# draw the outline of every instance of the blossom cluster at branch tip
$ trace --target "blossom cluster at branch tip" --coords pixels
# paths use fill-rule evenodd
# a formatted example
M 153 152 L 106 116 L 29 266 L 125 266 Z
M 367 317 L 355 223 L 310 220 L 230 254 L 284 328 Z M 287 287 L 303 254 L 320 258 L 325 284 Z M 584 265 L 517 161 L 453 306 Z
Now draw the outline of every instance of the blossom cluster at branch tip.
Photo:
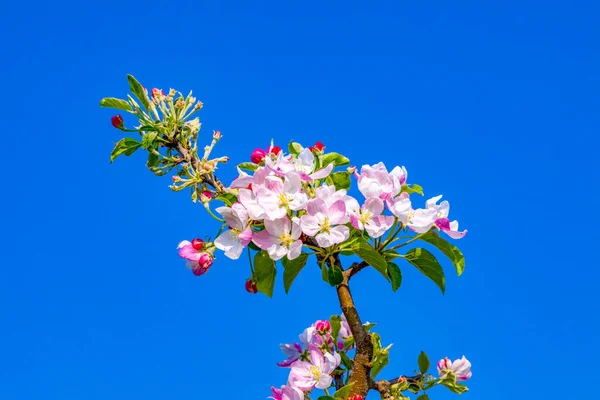
M 461 381 L 468 380 L 472 375 L 471 368 L 471 364 L 464 355 L 462 358 L 454 360 L 453 362 L 448 358 L 441 359 L 437 364 L 438 374 L 442 377 L 446 376 L 448 373 L 452 373 L 455 377 L 457 381 Z

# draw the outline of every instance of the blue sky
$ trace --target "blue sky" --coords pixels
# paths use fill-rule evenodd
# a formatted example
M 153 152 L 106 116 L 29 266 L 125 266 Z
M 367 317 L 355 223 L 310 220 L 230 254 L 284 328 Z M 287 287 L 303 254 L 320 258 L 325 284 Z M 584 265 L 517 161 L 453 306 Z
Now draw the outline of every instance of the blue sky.
M 465 273 L 458 279 L 446 262 L 447 292 L 443 297 L 433 283 L 405 265 L 403 287 L 394 294 L 376 272 L 367 270 L 354 281 L 353 292 L 363 320 L 376 321 L 385 343 L 395 343 L 384 377 L 413 372 L 420 349 L 434 358 L 467 356 L 474 365 L 468 398 L 493 400 L 507 397 L 586 399 L 596 394 L 587 380 L 598 353 L 598 273 L 596 227 L 600 92 L 599 8 L 592 2 L 531 1 L 382 3 L 320 2 L 106 2 L 98 3 L 12 2 L 3 8 L 2 51 L 3 168 L 0 301 L 0 399 L 266 398 L 270 386 L 283 383 L 287 374 L 274 365 L 281 357 L 277 344 L 291 341 L 309 324 L 339 311 L 334 291 L 321 282 L 317 271 L 304 270 L 287 297 L 279 283 L 273 300 L 244 292 L 247 264 L 220 258 L 206 276 L 198 278 L 185 269 L 174 248 L 180 240 L 215 233 L 216 225 L 184 195 L 170 192 L 167 179 L 154 178 L 145 168 L 141 154 L 109 164 L 109 152 L 121 134 L 110 126 L 111 111 L 98 108 L 99 98 L 127 93 L 126 73 L 134 74 L 145 86 L 191 90 L 206 104 L 200 115 L 206 135 L 219 128 L 225 136 L 218 149 L 236 162 L 246 161 L 253 147 L 265 147 L 272 137 L 282 145 L 293 139 L 310 144 L 319 139 L 357 164 L 382 162 L 407 166 L 410 181 L 424 186 L 427 197 L 442 193 L 452 204 L 451 216 L 470 232 L 459 244 L 467 258 Z M 431 392 L 432 399 L 449 399 L 455 396 L 441 389 Z M 233 177 L 233 167 L 221 171 L 226 181 Z

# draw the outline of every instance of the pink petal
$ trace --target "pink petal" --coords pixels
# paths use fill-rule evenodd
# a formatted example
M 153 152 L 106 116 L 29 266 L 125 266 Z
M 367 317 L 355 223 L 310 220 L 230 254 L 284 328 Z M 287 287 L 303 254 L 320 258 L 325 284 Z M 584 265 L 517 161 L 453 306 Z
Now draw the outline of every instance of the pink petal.
M 199 252 L 195 249 L 191 245 L 186 245 L 182 247 L 179 251 L 179 256 L 188 260 L 193 261 L 198 261 L 200 257 L 200 252 Z
M 321 179 L 326 177 L 330 175 L 334 167 L 333 163 L 331 163 L 326 167 L 312 174 L 310 174 L 310 178 L 315 179 Z
M 241 243 L 244 247 L 248 245 L 252 240 L 253 235 L 252 230 L 249 226 L 241 232 L 238 237 L 239 238 Z
M 273 245 L 278 243 L 278 238 L 277 238 L 271 234 L 266 230 L 262 230 L 262 231 L 255 233 L 252 238 L 252 242 L 256 244 L 260 248 L 264 250 L 269 249 Z
M 335 224 L 344 223 L 346 219 L 346 206 L 344 200 L 337 200 L 329 207 L 327 215 L 329 215 L 331 223 Z

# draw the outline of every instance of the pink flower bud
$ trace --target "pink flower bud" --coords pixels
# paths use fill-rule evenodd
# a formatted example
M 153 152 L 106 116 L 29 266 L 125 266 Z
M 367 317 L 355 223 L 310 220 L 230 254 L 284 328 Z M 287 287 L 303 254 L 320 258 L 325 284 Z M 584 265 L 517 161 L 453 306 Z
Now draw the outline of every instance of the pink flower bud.
M 349 397 L 348 400 L 364 400 L 363 396 L 359 395 L 356 395 Z
M 318 320 L 315 327 L 318 332 L 321 333 L 326 333 L 330 331 L 331 330 L 331 326 L 329 321 L 327 320 Z
M 207 253 L 202 253 L 198 261 L 199 266 L 204 269 L 208 269 L 213 263 L 214 258 L 211 254 Z
M 347 172 L 350 174 L 355 174 L 357 169 L 356 166 L 350 166 L 347 168 Z
M 218 140 L 222 138 L 222 134 L 218 130 L 213 132 L 213 139 L 214 139 Z
M 316 151 L 323 152 L 323 151 L 325 147 L 322 142 L 319 141 L 318 140 L 314 146 L 310 146 L 309 148 L 312 152 Z
M 192 247 L 197 250 L 199 251 L 202 250 L 203 246 L 204 246 L 204 242 L 203 240 L 198 238 L 194 238 L 191 243 Z
M 124 121 L 121 115 L 117 114 L 119 115 L 116 115 L 111 118 L 111 122 L 113 126 L 114 127 L 118 129 L 123 129 L 124 127 Z
M 206 269 L 201 267 L 202 266 L 196 265 L 192 270 L 193 274 L 196 276 L 200 276 L 206 273 L 208 271 L 207 267 Z
M 213 195 L 211 192 L 207 191 L 202 191 L 200 195 L 200 200 L 202 203 L 206 203 L 208 202 L 212 199 Z
M 258 291 L 255 280 L 249 279 L 245 282 L 245 287 L 246 291 L 252 294 L 254 294 L 258 292 Z
M 160 99 L 160 98 L 164 97 L 164 93 L 162 90 L 155 88 L 153 88 L 152 91 L 152 97 L 156 99 Z
M 269 146 L 266 151 L 267 154 L 272 154 L 277 155 L 280 153 L 281 149 L 279 146 Z
M 260 164 L 262 162 L 266 155 L 264 151 L 262 149 L 256 148 L 252 153 L 250 158 L 252 162 L 256 164 Z

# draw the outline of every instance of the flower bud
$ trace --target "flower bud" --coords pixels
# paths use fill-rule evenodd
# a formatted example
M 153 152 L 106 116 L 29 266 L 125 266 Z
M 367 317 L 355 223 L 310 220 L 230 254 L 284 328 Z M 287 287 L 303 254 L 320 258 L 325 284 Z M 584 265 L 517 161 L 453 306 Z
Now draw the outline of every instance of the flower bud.
M 111 122 L 113 126 L 114 127 L 118 129 L 123 129 L 124 127 L 124 121 L 121 115 L 117 114 L 111 118 Z
M 355 173 L 357 169 L 356 166 L 350 166 L 347 168 L 347 172 L 352 175 L 353 174 Z
M 256 283 L 253 279 L 248 279 L 245 283 L 245 287 L 246 291 L 252 294 L 254 294 L 258 292 L 257 286 Z
M 315 327 L 318 332 L 324 334 L 330 331 L 331 330 L 331 326 L 329 321 L 327 320 L 318 320 Z
M 176 90 L 172 88 L 169 91 L 169 95 L 170 97 L 174 97 L 176 93 Z
M 323 152 L 323 151 L 325 147 L 322 142 L 319 141 L 318 140 L 314 146 L 310 146 L 309 148 L 311 151 L 312 152 L 318 151 L 319 152 Z
M 348 400 L 364 400 L 363 396 L 359 395 L 356 395 L 349 397 Z
M 219 140 L 223 137 L 222 136 L 219 130 L 213 132 L 213 139 L 218 140 Z
M 202 250 L 203 246 L 204 246 L 204 242 L 203 240 L 198 238 L 194 238 L 191 243 L 192 247 L 197 250 L 199 251 Z
M 272 154 L 277 155 L 280 153 L 281 149 L 279 146 L 269 146 L 266 151 L 267 154 Z
M 256 164 L 260 164 L 262 162 L 266 155 L 264 151 L 262 149 L 256 148 L 252 153 L 250 158 L 252 162 Z
M 161 98 L 164 97 L 164 93 L 162 90 L 155 88 L 153 88 L 151 94 L 152 92 L 152 97 L 157 100 L 163 99 Z
M 207 203 L 212 199 L 213 195 L 211 192 L 207 191 L 202 191 L 200 195 L 200 201 L 203 203 Z
M 203 107 L 203 103 L 200 101 L 198 101 L 194 107 L 194 108 L 196 111 L 201 109 Z
M 207 253 L 202 253 L 199 258 L 198 265 L 202 268 L 207 270 L 213 263 L 214 258 L 211 254 Z
M 181 177 L 177 175 L 173 175 L 172 177 L 172 181 L 175 182 L 177 182 L 181 181 Z
M 175 107 L 177 108 L 181 108 L 180 109 L 184 107 L 185 104 L 183 100 L 181 99 L 180 99 L 175 103 Z

